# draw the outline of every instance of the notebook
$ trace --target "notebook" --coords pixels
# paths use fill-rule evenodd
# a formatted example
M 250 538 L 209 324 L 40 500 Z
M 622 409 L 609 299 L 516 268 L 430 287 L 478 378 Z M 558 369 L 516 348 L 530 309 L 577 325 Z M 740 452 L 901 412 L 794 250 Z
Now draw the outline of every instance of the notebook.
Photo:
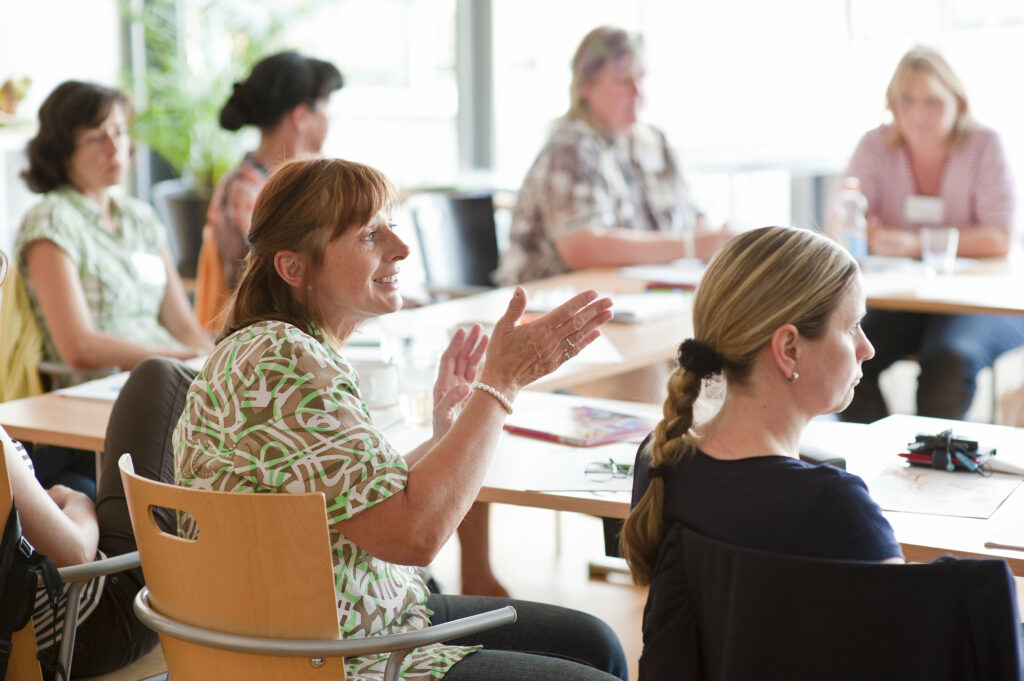
M 513 433 L 581 447 L 597 445 L 631 439 L 642 440 L 657 425 L 655 420 L 586 404 L 581 398 L 549 395 L 544 400 L 535 394 L 521 394 L 515 405 L 514 413 L 507 418 L 504 428 Z

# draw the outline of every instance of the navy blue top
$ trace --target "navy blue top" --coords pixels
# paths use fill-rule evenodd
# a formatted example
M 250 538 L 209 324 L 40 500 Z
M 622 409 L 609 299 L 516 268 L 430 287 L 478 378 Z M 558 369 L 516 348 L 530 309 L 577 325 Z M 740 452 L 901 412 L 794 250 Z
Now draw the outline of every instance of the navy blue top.
M 834 559 L 878 561 L 903 555 L 892 529 L 860 478 L 828 465 L 813 465 L 790 457 L 767 456 L 733 460 L 717 460 L 698 450 L 696 455 L 685 457 L 670 469 L 666 478 L 665 523 L 681 522 L 703 536 L 739 546 L 789 555 Z M 650 462 L 646 440 L 638 451 L 634 473 L 632 506 L 636 505 L 647 487 Z

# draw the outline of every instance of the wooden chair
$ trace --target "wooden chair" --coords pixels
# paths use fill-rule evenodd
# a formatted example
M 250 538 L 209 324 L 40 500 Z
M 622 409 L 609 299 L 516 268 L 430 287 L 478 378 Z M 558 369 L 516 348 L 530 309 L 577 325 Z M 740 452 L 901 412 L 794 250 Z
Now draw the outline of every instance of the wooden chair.
M 73 582 L 68 592 L 65 614 L 59 625 L 62 636 L 59 660 L 70 675 L 81 592 L 89 580 L 139 566 L 139 556 L 137 552 L 75 566 L 66 567 L 57 570 L 63 582 Z M 12 681 L 36 681 L 42 678 L 39 664 L 36 658 L 37 652 L 32 620 L 21 630 L 14 633 L 12 653 L 7 672 L 7 680 Z M 12 509 L 13 501 L 4 448 L 0 442 L 0 529 L 5 524 Z
M 143 479 L 134 473 L 131 458 L 126 454 L 118 461 L 147 584 L 136 599 L 136 611 L 141 620 L 158 631 L 171 678 L 216 681 L 272 679 L 344 679 L 344 657 L 391 651 L 385 678 L 396 679 L 404 655 L 417 646 L 454 638 L 516 620 L 514 608 L 509 607 L 405 634 L 342 640 L 340 636 L 324 494 L 240 494 L 191 489 Z M 191 515 L 199 529 L 194 542 L 160 531 L 151 514 L 156 508 L 169 508 Z

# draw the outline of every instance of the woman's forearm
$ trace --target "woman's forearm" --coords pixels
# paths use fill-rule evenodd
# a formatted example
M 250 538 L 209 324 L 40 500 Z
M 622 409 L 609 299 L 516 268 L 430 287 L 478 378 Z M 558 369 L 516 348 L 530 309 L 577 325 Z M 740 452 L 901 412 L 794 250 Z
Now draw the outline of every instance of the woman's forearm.
M 38 551 L 53 558 L 58 567 L 83 563 L 95 558 L 99 536 L 99 531 L 95 511 L 91 501 L 83 494 L 59 486 L 48 492 L 44 490 L 5 432 L 0 428 L 0 446 L 4 451 L 12 492 L 18 505 L 23 534 Z
M 686 246 L 682 236 L 663 233 L 641 232 L 616 228 L 612 229 L 586 229 L 573 232 L 555 239 L 555 247 L 562 258 L 572 269 L 582 269 L 594 267 L 616 267 L 632 265 L 664 263 L 686 257 Z
M 30 245 L 25 254 L 30 280 L 43 316 L 63 361 L 77 369 L 93 369 L 107 367 L 131 368 L 147 357 L 157 355 L 185 358 L 196 355 L 196 350 L 133 342 L 102 332 L 94 326 L 77 271 L 70 258 L 52 242 L 43 240 Z
M 978 226 L 961 228 L 959 234 L 958 256 L 971 258 L 1004 257 L 1009 253 L 1012 239 L 1012 231 L 1009 227 L 997 226 Z
M 416 448 L 405 489 L 371 509 L 339 524 L 339 530 L 369 553 L 388 561 L 402 564 L 425 565 L 431 561 L 458 526 L 475 499 L 490 463 L 506 414 L 502 406 L 490 395 L 478 392 L 471 396 L 459 418 L 435 446 Z

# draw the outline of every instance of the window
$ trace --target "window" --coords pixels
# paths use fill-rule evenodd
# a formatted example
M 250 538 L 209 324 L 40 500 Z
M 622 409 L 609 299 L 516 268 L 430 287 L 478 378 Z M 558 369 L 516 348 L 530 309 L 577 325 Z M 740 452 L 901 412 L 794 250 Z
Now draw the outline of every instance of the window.
M 345 76 L 345 87 L 332 97 L 330 129 L 323 153 L 369 164 L 382 170 L 403 187 L 449 182 L 457 172 L 457 145 L 456 122 L 458 99 L 455 65 L 455 0 L 342 0 L 324 5 L 296 22 L 288 31 L 289 44 L 296 45 L 305 54 L 332 61 Z

